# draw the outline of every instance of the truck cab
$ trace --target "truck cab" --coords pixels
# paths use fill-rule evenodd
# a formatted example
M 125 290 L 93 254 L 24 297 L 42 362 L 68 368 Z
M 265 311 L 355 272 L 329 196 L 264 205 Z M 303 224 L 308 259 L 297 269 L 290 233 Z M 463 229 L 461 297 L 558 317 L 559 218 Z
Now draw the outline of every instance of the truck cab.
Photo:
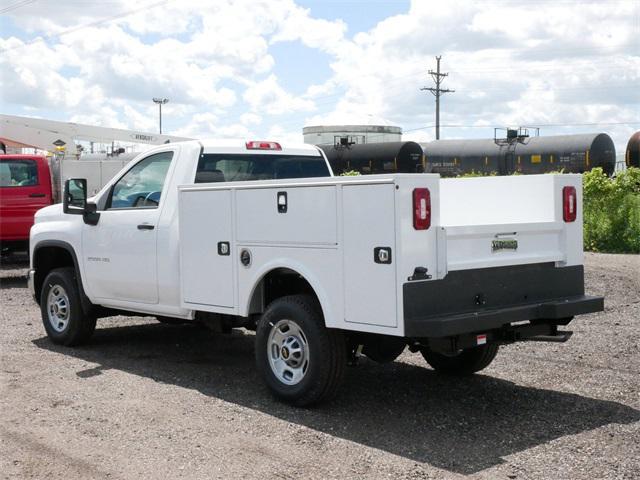
M 33 224 L 35 213 L 40 209 L 53 203 L 51 178 L 49 166 L 46 157 L 38 155 L 6 155 L 0 155 L 0 243 L 3 253 L 7 253 L 13 250 L 26 249 L 28 244 L 30 228 Z

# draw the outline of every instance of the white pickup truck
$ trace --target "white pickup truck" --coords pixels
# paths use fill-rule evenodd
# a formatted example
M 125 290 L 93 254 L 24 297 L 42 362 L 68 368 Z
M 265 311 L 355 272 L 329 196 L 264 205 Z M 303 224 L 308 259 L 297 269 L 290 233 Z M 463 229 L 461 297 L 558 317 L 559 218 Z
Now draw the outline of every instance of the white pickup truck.
M 442 180 L 435 174 L 400 174 L 334 178 L 322 151 L 310 145 L 283 146 L 274 142 L 235 142 L 189 141 L 156 147 L 133 160 L 92 199 L 87 200 L 85 180 L 67 180 L 63 204 L 46 207 L 37 213 L 30 237 L 30 287 L 41 308 L 44 327 L 52 342 L 73 346 L 89 340 L 98 318 L 128 312 L 156 317 L 161 321 L 199 321 L 223 332 L 240 327 L 256 330 L 256 363 L 272 393 L 295 406 L 325 401 L 336 392 L 347 364 L 363 354 L 378 362 L 393 361 L 406 348 L 421 353 L 434 370 L 459 376 L 484 369 L 494 358 L 500 345 L 522 340 L 566 341 L 572 332 L 558 331 L 576 315 L 603 310 L 603 298 L 584 295 L 580 175 L 540 175 Z

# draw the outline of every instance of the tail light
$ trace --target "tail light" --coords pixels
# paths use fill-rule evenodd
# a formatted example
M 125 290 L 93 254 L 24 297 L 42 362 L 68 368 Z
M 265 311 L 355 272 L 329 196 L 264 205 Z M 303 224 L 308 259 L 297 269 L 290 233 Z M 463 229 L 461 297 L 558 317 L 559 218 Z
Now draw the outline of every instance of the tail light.
M 563 218 L 565 222 L 572 222 L 576 220 L 577 208 L 577 196 L 575 187 L 571 186 L 567 186 L 563 188 Z
M 416 230 L 425 230 L 429 228 L 431 224 L 431 206 L 430 193 L 427 188 L 417 188 L 413 190 L 413 225 Z
M 245 143 L 246 149 L 251 150 L 282 150 L 281 146 L 278 142 L 264 141 L 249 141 Z

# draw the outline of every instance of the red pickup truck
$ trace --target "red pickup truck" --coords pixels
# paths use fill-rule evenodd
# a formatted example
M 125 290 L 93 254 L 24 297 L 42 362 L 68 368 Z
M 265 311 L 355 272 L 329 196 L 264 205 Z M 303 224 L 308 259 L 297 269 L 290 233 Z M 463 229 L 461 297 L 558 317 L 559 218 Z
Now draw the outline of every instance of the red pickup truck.
M 27 249 L 30 229 L 33 224 L 35 212 L 40 209 L 53 203 L 51 172 L 47 158 L 39 155 L 0 155 L 0 247 L 2 254 L 8 253 L 14 250 L 22 250 Z

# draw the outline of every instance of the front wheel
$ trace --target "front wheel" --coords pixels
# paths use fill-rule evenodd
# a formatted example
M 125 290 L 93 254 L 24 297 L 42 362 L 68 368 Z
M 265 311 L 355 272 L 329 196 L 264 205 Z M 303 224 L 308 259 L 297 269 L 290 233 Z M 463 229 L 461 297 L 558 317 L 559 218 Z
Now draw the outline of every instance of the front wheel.
M 421 350 L 422 355 L 430 366 L 440 373 L 459 376 L 470 375 L 487 367 L 494 359 L 498 351 L 498 344 L 494 343 L 465 349 L 456 354 L 451 356 L 425 349 Z
M 319 304 L 311 295 L 293 295 L 280 298 L 270 304 L 259 321 L 256 332 L 256 358 L 257 366 L 269 388 L 276 397 L 295 406 L 307 406 L 328 400 L 334 396 L 342 380 L 346 363 L 346 345 L 343 336 L 339 331 L 325 328 Z
M 86 342 L 94 332 L 97 318 L 83 314 L 78 285 L 74 268 L 66 267 L 52 270 L 45 279 L 42 290 L 40 304 L 43 324 L 47 334 L 53 343 L 69 346 L 79 345 Z

